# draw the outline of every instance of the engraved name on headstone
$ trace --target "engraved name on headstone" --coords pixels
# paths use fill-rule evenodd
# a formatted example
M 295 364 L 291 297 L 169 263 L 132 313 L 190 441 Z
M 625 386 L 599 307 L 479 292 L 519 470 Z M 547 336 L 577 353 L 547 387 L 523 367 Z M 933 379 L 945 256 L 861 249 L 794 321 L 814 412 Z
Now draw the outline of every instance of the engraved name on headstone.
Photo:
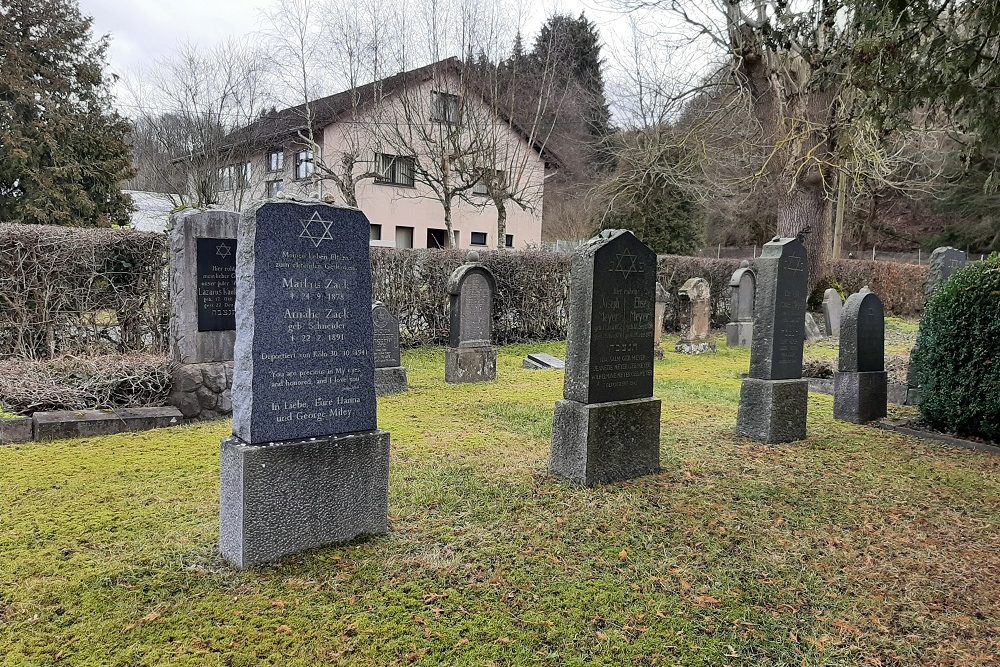
M 383 368 L 400 366 L 399 326 L 397 318 L 379 301 L 372 304 L 372 317 L 374 329 L 374 363 L 376 368 Z
M 251 444 L 374 430 L 376 426 L 371 299 L 371 280 L 367 218 L 358 210 L 320 205 L 290 203 L 265 203 L 241 221 L 238 272 L 236 362 L 233 391 L 234 435 Z
M 197 238 L 197 290 L 198 332 L 235 330 L 236 239 Z

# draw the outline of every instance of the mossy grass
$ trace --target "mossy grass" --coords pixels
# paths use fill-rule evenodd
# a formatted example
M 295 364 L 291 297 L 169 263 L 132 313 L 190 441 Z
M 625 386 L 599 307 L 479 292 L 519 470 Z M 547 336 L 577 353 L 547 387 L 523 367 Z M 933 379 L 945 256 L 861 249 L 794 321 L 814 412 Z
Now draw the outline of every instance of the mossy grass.
M 933 446 L 892 433 L 833 421 L 831 397 L 811 395 L 808 440 L 777 448 L 734 437 L 740 373 L 748 368 L 748 350 L 721 349 L 714 355 L 685 356 L 670 352 L 656 364 L 655 394 L 663 400 L 662 474 L 589 491 L 568 486 L 546 474 L 553 402 L 562 396 L 562 372 L 522 370 L 520 361 L 529 350 L 565 355 L 563 344 L 503 347 L 496 383 L 450 386 L 443 383 L 443 348 L 404 352 L 412 391 L 379 400 L 380 426 L 392 433 L 390 534 L 292 557 L 272 567 L 237 573 L 217 558 L 218 446 L 230 427 L 226 422 L 109 437 L 0 448 L 0 665 L 276 665 L 379 664 L 724 665 L 985 664 L 996 658 L 1000 626 L 995 577 L 1000 568 L 1000 456 Z

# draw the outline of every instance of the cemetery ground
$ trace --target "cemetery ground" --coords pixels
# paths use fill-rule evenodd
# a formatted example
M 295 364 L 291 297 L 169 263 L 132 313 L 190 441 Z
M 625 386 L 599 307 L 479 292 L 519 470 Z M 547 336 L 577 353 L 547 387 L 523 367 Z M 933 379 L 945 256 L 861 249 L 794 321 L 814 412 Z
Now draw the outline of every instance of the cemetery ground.
M 593 664 L 813 665 L 994 664 L 1000 660 L 1000 608 L 996 578 L 1000 562 L 1000 456 L 942 446 L 832 420 L 832 396 L 811 394 L 807 441 L 770 447 L 735 438 L 740 373 L 747 370 L 749 349 L 726 349 L 722 336 L 717 354 L 690 356 L 669 352 L 655 367 L 655 396 L 663 400 L 661 474 L 590 490 L 571 487 L 546 473 L 553 406 L 562 395 L 562 372 L 523 370 L 520 362 L 528 351 L 565 355 L 562 343 L 499 348 L 498 383 L 449 386 L 443 380 L 444 348 L 404 352 L 412 390 L 379 400 L 379 426 L 392 434 L 389 535 L 287 558 L 277 565 L 239 573 L 218 557 L 219 442 L 231 429 L 228 421 L 120 436 L 0 448 L 0 665 L 24 665 Z M 913 325 L 889 320 L 887 352 L 905 352 Z M 834 345 L 807 346 L 807 356 L 837 355 Z M 890 415 L 909 414 L 913 409 L 890 406 Z

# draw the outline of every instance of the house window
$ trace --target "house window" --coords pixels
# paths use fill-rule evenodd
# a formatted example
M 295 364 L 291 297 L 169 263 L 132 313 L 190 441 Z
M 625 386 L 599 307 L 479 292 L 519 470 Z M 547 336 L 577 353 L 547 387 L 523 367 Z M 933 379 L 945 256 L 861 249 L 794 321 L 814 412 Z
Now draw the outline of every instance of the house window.
M 442 229 L 427 229 L 427 248 L 447 248 L 446 230 Z
M 283 171 L 284 167 L 283 161 L 284 157 L 283 151 L 279 150 L 273 150 L 269 152 L 267 160 L 267 170 L 272 173 Z
M 415 162 L 413 157 L 384 154 L 376 154 L 376 164 L 381 175 L 375 179 L 375 182 L 385 184 L 410 187 L 414 187 L 414 168 Z
M 382 237 L 382 224 L 370 224 L 370 241 L 380 241 Z
M 511 234 L 506 234 L 505 237 L 505 247 L 512 248 L 513 248 L 514 244 L 514 236 Z
M 451 124 L 459 123 L 460 100 L 459 96 L 442 92 L 432 91 L 432 101 L 431 118 L 432 122 L 437 122 Z
M 234 189 L 235 175 L 235 167 L 231 166 L 227 166 L 219 169 L 218 175 L 219 179 L 219 186 L 221 191 L 229 191 Z
M 474 246 L 487 246 L 487 233 L 481 232 L 471 232 L 470 244 Z
M 489 190 L 487 185 L 485 181 L 479 179 L 472 189 L 472 194 L 479 196 L 489 196 Z
M 248 162 L 244 165 L 243 169 L 238 171 L 238 187 L 245 188 L 251 184 L 252 180 L 253 164 Z
M 414 231 L 414 227 L 397 226 L 395 229 L 395 248 L 413 248 Z
M 472 188 L 472 194 L 479 196 L 490 196 L 489 186 L 492 185 L 498 189 L 502 190 L 505 186 L 504 176 L 504 172 L 498 170 L 493 172 L 485 178 L 479 180 Z M 490 178 L 493 182 L 489 183 L 486 178 Z
M 266 182 L 266 194 L 267 198 L 276 198 L 279 194 L 283 192 L 283 180 L 278 179 L 276 180 L 271 180 Z
M 303 180 L 312 176 L 314 172 L 313 152 L 309 150 L 297 152 L 295 155 L 295 178 L 298 180 Z

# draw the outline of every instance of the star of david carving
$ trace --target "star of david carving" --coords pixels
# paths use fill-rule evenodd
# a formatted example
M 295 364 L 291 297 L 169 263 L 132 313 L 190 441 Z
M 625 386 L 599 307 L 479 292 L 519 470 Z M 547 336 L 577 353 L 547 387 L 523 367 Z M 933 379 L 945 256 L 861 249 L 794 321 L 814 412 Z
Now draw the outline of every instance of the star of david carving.
M 221 258 L 227 258 L 231 256 L 231 249 L 229 245 L 224 243 L 220 243 L 216 249 L 216 255 Z
M 613 273 L 622 273 L 626 282 L 632 274 L 642 275 L 643 269 L 637 263 L 638 257 L 633 254 L 626 248 L 620 253 L 616 254 L 616 263 L 609 271 Z
M 322 242 L 334 240 L 330 232 L 333 222 L 324 220 L 319 216 L 318 212 L 314 212 L 311 218 L 307 220 L 300 220 L 303 229 L 298 238 L 304 238 L 313 243 L 314 247 L 318 248 Z

